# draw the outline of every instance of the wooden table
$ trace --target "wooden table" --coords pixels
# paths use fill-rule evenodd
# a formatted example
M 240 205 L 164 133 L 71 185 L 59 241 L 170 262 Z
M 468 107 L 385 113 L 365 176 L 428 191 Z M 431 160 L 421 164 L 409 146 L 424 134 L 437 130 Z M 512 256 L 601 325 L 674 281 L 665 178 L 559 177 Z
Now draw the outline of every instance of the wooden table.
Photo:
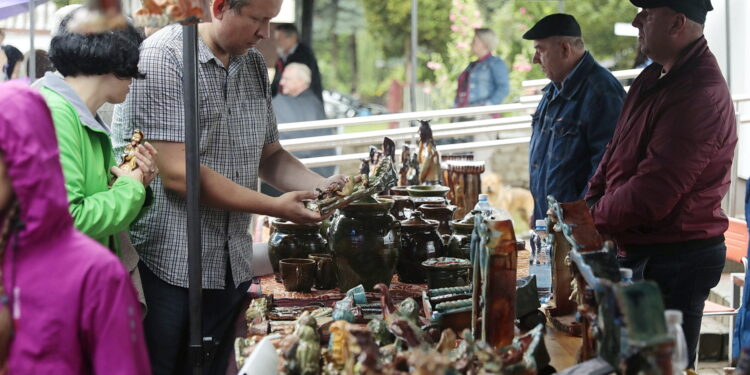
M 551 365 L 559 371 L 573 366 L 577 363 L 576 359 L 578 351 L 581 346 L 581 338 L 569 335 L 547 326 L 545 333 L 545 344 L 551 359 Z

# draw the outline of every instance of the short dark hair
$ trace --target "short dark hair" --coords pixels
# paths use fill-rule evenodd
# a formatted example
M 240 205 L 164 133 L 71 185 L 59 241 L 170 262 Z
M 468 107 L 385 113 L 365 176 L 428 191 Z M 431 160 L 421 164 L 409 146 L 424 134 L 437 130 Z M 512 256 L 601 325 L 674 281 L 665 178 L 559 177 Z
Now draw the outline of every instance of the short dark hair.
M 39 49 L 35 49 L 35 71 L 33 77 L 37 79 L 42 77 L 46 72 L 51 72 L 55 70 L 55 69 L 46 51 Z M 30 56 L 32 52 L 28 51 L 25 58 L 26 62 L 26 71 L 30 73 Z
M 61 23 L 58 34 L 52 38 L 49 51 L 49 57 L 55 67 L 63 76 L 96 75 L 113 74 L 119 78 L 145 78 L 144 74 L 140 73 L 138 69 L 140 46 L 144 38 L 132 24 L 128 23 L 122 28 L 106 32 L 87 34 L 73 32 L 68 29 L 68 24 L 78 11 L 76 10 L 67 15 Z
M 279 24 L 275 27 L 275 31 L 279 32 L 283 32 L 288 36 L 294 35 L 295 36 L 299 36 L 299 33 L 297 27 L 292 23 L 281 23 L 283 24 Z
M 23 60 L 23 53 L 12 45 L 4 45 L 1 47 L 4 52 L 7 58 L 7 64 L 3 67 L 7 78 L 11 79 L 14 71 L 15 65 Z

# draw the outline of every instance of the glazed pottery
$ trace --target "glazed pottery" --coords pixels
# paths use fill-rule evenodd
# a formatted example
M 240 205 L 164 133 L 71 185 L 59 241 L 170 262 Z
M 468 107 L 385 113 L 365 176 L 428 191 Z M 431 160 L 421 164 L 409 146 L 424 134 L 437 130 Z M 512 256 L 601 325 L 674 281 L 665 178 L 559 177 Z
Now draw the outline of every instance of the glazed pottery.
M 418 209 L 421 206 L 426 204 L 439 205 L 449 205 L 446 199 L 442 197 L 409 197 L 409 200 L 412 202 L 414 209 Z
M 390 211 L 391 215 L 398 220 L 401 221 L 408 219 L 411 215 L 414 208 L 414 204 L 409 197 L 400 195 L 382 195 L 378 198 L 388 199 L 392 199 L 394 202 L 393 206 Z
M 428 288 L 431 289 L 453 287 L 470 285 L 469 271 L 471 264 L 470 260 L 448 257 L 442 257 L 425 260 L 422 264 L 426 272 Z
M 315 288 L 319 290 L 326 290 L 335 288 L 337 284 L 336 281 L 336 274 L 335 265 L 331 254 L 325 254 L 315 253 L 308 256 L 309 259 L 315 260 L 316 264 Z
M 390 191 L 391 195 L 398 196 L 407 196 L 409 195 L 407 191 L 408 186 L 395 186 L 390 188 Z
M 470 247 L 472 232 L 474 228 L 474 219 L 473 214 L 469 214 L 463 220 L 454 220 L 449 223 L 453 231 L 451 236 L 447 243 L 447 256 L 455 258 L 470 259 Z
M 424 283 L 426 279 L 425 273 L 421 263 L 429 258 L 439 257 L 444 255 L 444 246 L 442 240 L 437 231 L 439 223 L 434 220 L 424 220 L 420 211 L 416 211 L 412 213 L 412 218 L 401 222 L 402 232 L 400 253 L 397 270 L 400 282 L 409 283 Z
M 414 197 L 445 197 L 450 190 L 448 187 L 440 185 L 416 185 L 414 186 L 410 186 L 406 189 L 409 196 Z
M 272 230 L 268 244 L 269 257 L 275 274 L 279 275 L 279 261 L 288 258 L 307 258 L 308 255 L 314 253 L 329 253 L 325 239 L 319 234 L 319 224 L 299 224 L 279 219 L 275 219 L 272 223 Z
M 316 263 L 313 259 L 289 258 L 278 261 L 279 262 L 280 271 L 284 286 L 287 291 L 295 291 L 309 293 L 314 283 L 316 270 Z
M 450 225 L 450 221 L 453 219 L 453 215 L 457 207 L 453 205 L 431 204 L 423 204 L 417 209 L 422 212 L 425 219 L 435 220 L 439 222 L 438 231 L 441 235 L 450 236 L 452 232 Z
M 400 233 L 400 223 L 391 216 L 390 211 L 394 200 L 384 199 L 358 201 L 338 210 L 329 229 L 328 236 L 329 246 L 337 267 L 338 288 L 343 291 L 348 290 L 360 284 L 368 291 L 372 291 L 374 286 L 379 283 L 389 285 L 396 267 L 397 260 L 399 255 Z

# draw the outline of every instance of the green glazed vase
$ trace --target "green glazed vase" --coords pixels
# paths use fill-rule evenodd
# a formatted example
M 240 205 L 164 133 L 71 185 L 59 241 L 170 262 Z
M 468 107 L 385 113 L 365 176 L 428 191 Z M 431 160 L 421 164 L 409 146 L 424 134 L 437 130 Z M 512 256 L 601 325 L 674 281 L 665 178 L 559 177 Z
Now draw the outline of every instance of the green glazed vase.
M 326 240 L 319 233 L 320 224 L 299 224 L 279 219 L 275 219 L 272 223 L 272 229 L 268 243 L 268 247 L 269 257 L 275 274 L 279 275 L 279 261 L 283 259 L 292 258 L 308 258 L 308 255 L 316 253 L 327 253 L 329 252 Z
M 342 291 L 346 291 L 360 284 L 368 291 L 373 291 L 374 286 L 379 283 L 389 285 L 395 270 L 399 254 L 400 232 L 400 223 L 392 217 L 389 212 L 393 204 L 393 200 L 385 199 L 379 199 L 372 202 L 355 202 L 346 207 L 339 209 L 332 222 L 328 234 L 328 240 L 330 249 L 337 267 L 338 288 Z

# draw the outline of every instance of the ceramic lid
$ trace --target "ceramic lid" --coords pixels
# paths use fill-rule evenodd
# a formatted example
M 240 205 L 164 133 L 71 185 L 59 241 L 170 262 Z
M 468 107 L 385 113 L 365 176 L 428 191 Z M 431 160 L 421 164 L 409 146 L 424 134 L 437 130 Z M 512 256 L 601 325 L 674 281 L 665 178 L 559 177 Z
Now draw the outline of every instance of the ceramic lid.
M 475 210 L 472 210 L 471 212 L 465 215 L 463 219 L 459 220 L 453 220 L 450 222 L 450 226 L 453 227 L 457 227 L 463 229 L 470 229 L 474 227 L 474 218 Z
M 418 211 L 414 211 L 412 214 L 410 219 L 405 220 L 401 221 L 401 226 L 404 228 L 436 228 L 439 226 L 439 222 L 435 220 L 423 219 L 422 212 Z

